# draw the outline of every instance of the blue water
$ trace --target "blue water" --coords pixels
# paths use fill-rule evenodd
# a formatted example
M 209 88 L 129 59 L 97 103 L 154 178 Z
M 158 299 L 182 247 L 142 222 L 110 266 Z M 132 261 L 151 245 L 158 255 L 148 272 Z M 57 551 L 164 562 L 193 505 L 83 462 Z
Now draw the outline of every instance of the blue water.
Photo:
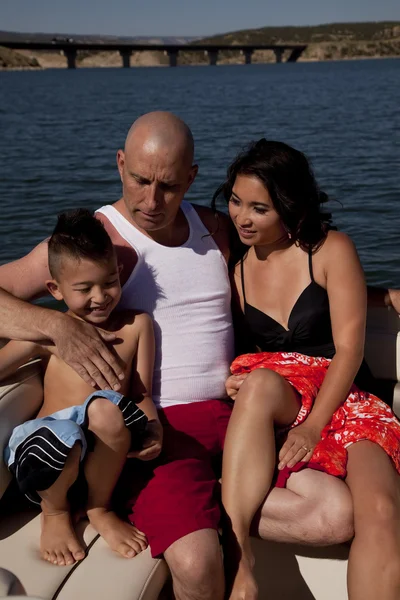
M 222 180 L 228 163 L 246 142 L 264 136 L 285 141 L 304 151 L 311 158 L 322 189 L 341 202 L 331 202 L 336 224 L 351 235 L 357 246 L 370 284 L 400 286 L 400 191 L 399 112 L 400 59 L 387 60 L 238 66 L 158 68 L 53 70 L 0 73 L 0 183 L 1 223 L 0 264 L 20 257 L 51 232 L 57 212 L 77 206 L 96 207 L 116 200 L 121 192 L 115 161 L 116 150 L 122 145 L 131 122 L 142 113 L 156 109 L 171 110 L 186 120 L 192 129 L 196 140 L 196 158 L 201 170 L 187 198 L 209 205 L 214 190 Z

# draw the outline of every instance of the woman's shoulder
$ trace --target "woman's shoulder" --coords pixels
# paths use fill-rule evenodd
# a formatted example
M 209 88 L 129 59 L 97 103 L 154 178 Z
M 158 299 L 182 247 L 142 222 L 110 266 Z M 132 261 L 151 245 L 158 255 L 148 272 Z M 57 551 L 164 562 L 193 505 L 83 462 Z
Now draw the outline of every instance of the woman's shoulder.
M 330 230 L 327 235 L 323 243 L 318 250 L 316 254 L 320 254 L 321 257 L 329 258 L 329 260 L 336 260 L 347 254 L 356 252 L 355 245 L 351 238 L 346 233 L 334 230 Z

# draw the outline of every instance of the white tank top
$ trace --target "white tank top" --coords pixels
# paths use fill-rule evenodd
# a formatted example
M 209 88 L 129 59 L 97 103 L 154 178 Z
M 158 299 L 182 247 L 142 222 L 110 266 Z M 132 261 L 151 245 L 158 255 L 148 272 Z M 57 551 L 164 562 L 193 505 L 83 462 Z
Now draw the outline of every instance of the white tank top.
M 138 261 L 122 291 L 121 308 L 143 310 L 153 317 L 156 342 L 156 356 L 153 383 L 153 398 L 157 408 L 226 397 L 225 381 L 229 373 L 229 366 L 233 356 L 233 333 L 230 303 L 231 293 L 226 261 L 193 207 L 186 200 L 181 205 L 190 229 L 188 240 L 180 247 L 169 247 L 159 244 L 139 231 L 112 206 L 104 206 L 97 211 L 105 215 L 117 231 L 136 250 Z

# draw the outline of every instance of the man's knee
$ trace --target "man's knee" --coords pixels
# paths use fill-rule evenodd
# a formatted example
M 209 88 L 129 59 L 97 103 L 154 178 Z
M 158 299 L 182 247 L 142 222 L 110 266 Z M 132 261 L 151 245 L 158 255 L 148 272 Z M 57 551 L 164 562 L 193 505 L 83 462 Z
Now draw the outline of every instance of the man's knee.
M 224 591 L 222 555 L 216 531 L 210 530 L 201 530 L 188 535 L 173 543 L 165 553 L 165 558 L 171 571 L 173 579 L 175 594 L 178 598 L 186 598 L 192 600 L 222 600 Z
M 331 545 L 348 541 L 354 536 L 354 518 L 352 498 L 349 490 L 346 484 L 338 479 L 324 473 L 307 469 L 290 477 L 288 484 L 289 489 L 301 494 L 305 500 L 302 506 L 303 516 L 314 530 L 314 535 L 319 545 Z

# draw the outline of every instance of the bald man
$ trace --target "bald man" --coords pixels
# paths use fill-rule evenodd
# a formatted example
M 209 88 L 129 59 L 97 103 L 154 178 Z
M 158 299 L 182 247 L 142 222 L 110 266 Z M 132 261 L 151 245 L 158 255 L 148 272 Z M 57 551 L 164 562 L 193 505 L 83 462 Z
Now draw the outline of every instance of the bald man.
M 204 207 L 194 207 L 183 199 L 198 172 L 193 160 L 193 137 L 187 125 L 171 113 L 157 112 L 140 117 L 129 130 L 124 150 L 118 150 L 117 160 L 124 196 L 114 204 L 100 208 L 97 214 L 105 226 L 117 250 L 123 287 L 121 307 L 145 310 L 154 318 L 157 349 L 154 379 L 154 399 L 164 426 L 164 459 L 149 466 L 143 475 L 147 485 L 135 493 L 130 516 L 132 522 L 147 535 L 154 556 L 163 554 L 172 572 L 175 597 L 179 600 L 222 600 L 224 593 L 224 576 L 217 532 L 220 515 L 217 497 L 215 464 L 220 458 L 231 406 L 226 402 L 224 384 L 233 354 L 233 341 L 230 308 L 230 288 L 226 262 L 229 252 L 227 218 Z M 51 340 L 57 347 L 60 355 L 90 384 L 118 389 L 122 371 L 105 342 L 113 342 L 111 335 L 60 313 L 32 305 L 25 301 L 45 295 L 44 282 L 49 279 L 46 242 L 42 242 L 26 257 L 0 268 L 0 335 L 14 339 Z M 272 489 L 262 510 L 258 526 L 261 537 L 279 541 L 326 545 L 344 541 L 352 536 L 352 507 L 345 483 L 317 471 L 305 470 L 291 476 L 286 489 Z

